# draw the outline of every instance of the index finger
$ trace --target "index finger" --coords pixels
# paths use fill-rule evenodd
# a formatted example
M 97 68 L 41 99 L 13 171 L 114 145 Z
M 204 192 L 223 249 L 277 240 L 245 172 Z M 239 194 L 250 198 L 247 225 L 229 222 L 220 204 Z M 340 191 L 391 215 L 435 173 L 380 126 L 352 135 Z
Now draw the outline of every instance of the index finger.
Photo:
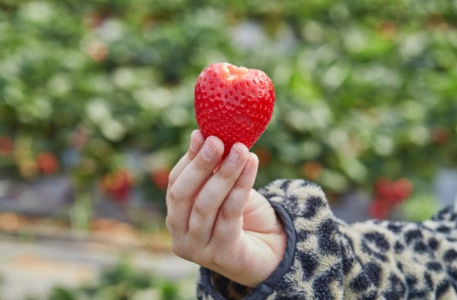
M 196 157 L 182 172 L 178 178 L 170 188 L 167 193 L 167 198 L 169 210 L 169 214 L 173 220 L 175 231 L 183 234 L 187 233 L 188 227 L 188 222 L 193 203 L 194 198 L 205 183 L 211 176 L 215 167 L 219 162 L 224 151 L 224 146 L 221 140 L 213 136 L 209 136 L 206 140 L 202 148 Z
M 173 184 L 182 172 L 190 163 L 196 156 L 200 150 L 204 143 L 204 138 L 202 134 L 199 130 L 194 130 L 191 134 L 190 144 L 188 151 L 179 161 L 175 166 L 170 173 L 169 178 L 168 187 L 172 186 Z

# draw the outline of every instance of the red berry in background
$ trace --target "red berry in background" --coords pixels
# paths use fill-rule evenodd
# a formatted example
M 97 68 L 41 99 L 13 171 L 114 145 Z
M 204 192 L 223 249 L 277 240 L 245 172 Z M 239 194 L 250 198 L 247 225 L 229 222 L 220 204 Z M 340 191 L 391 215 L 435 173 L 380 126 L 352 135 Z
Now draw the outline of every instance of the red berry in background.
M 0 136 L 0 155 L 2 156 L 6 156 L 10 154 L 11 153 L 13 149 L 13 145 L 12 141 L 8 137 L 2 136 Z
M 306 178 L 310 179 L 311 180 L 317 180 L 320 176 L 322 172 L 322 167 L 320 163 L 316 162 L 308 162 L 303 165 L 303 172 Z
M 133 177 L 128 170 L 121 169 L 113 172 L 104 177 L 102 181 L 102 187 L 105 192 L 112 197 L 114 201 L 123 202 L 128 200 L 131 190 L 133 186 Z
M 411 194 L 413 190 L 413 186 L 411 182 L 407 179 L 403 178 L 404 179 L 400 179 L 396 182 L 395 182 L 393 187 L 394 195 L 395 200 L 397 203 L 402 202 L 408 198 Z
M 151 179 L 152 181 L 158 189 L 162 190 L 166 190 L 168 185 L 168 180 L 170 172 L 171 171 L 167 168 L 159 168 L 161 169 L 154 170 L 151 175 Z
M 404 178 L 398 180 L 394 182 L 384 178 L 377 180 L 375 184 L 375 199 L 372 203 L 370 208 L 370 212 L 371 216 L 375 218 L 382 219 L 386 218 L 392 209 L 393 209 L 407 199 L 411 194 L 413 190 L 413 185 L 408 179 Z
M 370 208 L 370 215 L 372 218 L 381 219 L 385 219 L 388 217 L 390 210 L 390 208 L 382 202 L 378 200 L 376 200 L 372 202 Z
M 57 158 L 53 153 L 47 152 L 43 152 L 38 155 L 37 160 L 37 165 L 39 170 L 42 174 L 49 175 L 54 173 L 58 170 L 59 166 L 59 163 Z
M 393 197 L 392 182 L 386 178 L 382 178 L 375 181 L 375 193 L 377 197 L 383 198 L 387 200 L 392 199 Z
M 196 81 L 194 93 L 194 104 L 197 123 L 204 137 L 213 135 L 218 137 L 223 141 L 225 149 L 223 157 L 227 156 L 234 143 L 240 142 L 251 148 L 265 130 L 272 116 L 275 100 L 274 86 L 269 78 L 263 71 L 236 66 L 226 63 L 216 63 L 203 70 Z

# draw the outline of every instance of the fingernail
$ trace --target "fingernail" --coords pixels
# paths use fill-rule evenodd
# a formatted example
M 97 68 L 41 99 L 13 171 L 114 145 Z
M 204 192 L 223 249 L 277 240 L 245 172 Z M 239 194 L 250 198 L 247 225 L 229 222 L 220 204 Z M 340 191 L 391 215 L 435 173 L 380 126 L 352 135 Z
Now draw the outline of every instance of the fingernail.
M 246 171 L 250 169 L 253 163 L 253 159 L 250 157 L 247 162 L 245 166 L 245 169 Z
M 218 150 L 212 145 L 210 141 L 207 141 L 204 146 L 202 154 L 203 158 L 210 160 L 216 157 Z
M 232 163 L 236 163 L 237 162 L 239 158 L 241 153 L 239 147 L 236 145 L 234 145 L 231 150 L 228 156 L 228 161 Z
M 248 171 L 252 168 L 253 168 L 257 159 L 256 155 L 252 153 L 250 153 L 249 158 L 246 164 L 245 169 L 247 171 Z

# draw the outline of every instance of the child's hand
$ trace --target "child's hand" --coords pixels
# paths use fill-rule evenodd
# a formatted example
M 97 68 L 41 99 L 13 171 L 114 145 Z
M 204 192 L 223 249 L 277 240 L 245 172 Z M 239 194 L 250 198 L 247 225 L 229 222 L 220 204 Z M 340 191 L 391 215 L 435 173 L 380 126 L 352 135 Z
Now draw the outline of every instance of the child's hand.
M 247 286 L 254 287 L 263 281 L 275 270 L 282 259 L 286 244 L 286 234 L 272 207 L 264 197 L 252 189 L 258 168 L 258 159 L 254 154 L 250 153 L 246 146 L 240 143 L 235 144 L 218 170 L 214 173 L 224 151 L 223 143 L 217 137 L 210 137 L 205 140 L 199 131 L 193 131 L 191 138 L 191 142 L 188 152 L 176 165 L 170 175 L 166 201 L 168 209 L 167 226 L 172 235 L 173 250 L 176 255 L 212 270 L 234 281 Z

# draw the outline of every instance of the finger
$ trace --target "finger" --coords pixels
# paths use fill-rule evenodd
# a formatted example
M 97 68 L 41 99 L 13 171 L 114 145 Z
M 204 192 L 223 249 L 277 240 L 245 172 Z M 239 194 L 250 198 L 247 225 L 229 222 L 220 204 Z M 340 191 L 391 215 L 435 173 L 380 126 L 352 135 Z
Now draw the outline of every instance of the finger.
M 190 143 L 188 151 L 180 160 L 175 166 L 170 173 L 168 186 L 170 187 L 176 180 L 185 168 L 196 156 L 200 150 L 204 143 L 204 138 L 202 134 L 199 130 L 194 130 L 191 134 Z
M 219 164 L 218 164 L 213 172 L 214 173 L 216 173 L 220 168 L 223 162 L 224 161 L 220 161 Z
M 193 200 L 204 184 L 211 176 L 214 169 L 220 160 L 224 150 L 224 146 L 221 140 L 214 136 L 210 136 L 206 140 L 202 148 L 198 154 L 184 169 L 170 188 L 168 193 L 169 201 L 169 205 L 173 215 L 172 219 L 170 223 L 175 231 L 184 234 L 187 232 L 189 218 L 193 203 Z
M 245 207 L 251 194 L 251 191 L 254 184 L 257 173 L 259 160 L 256 155 L 250 152 L 248 161 L 246 164 L 241 174 L 223 204 L 219 211 L 213 233 L 211 243 L 219 245 L 223 245 L 237 237 L 242 232 L 242 218 Z
M 241 143 L 236 143 L 232 148 L 229 154 L 222 164 L 219 170 L 209 179 L 207 183 L 202 189 L 196 199 L 191 212 L 189 223 L 189 235 L 195 245 L 201 245 L 206 246 L 210 240 L 218 212 L 224 200 L 227 196 L 240 175 L 249 157 L 249 151 L 245 145 Z

